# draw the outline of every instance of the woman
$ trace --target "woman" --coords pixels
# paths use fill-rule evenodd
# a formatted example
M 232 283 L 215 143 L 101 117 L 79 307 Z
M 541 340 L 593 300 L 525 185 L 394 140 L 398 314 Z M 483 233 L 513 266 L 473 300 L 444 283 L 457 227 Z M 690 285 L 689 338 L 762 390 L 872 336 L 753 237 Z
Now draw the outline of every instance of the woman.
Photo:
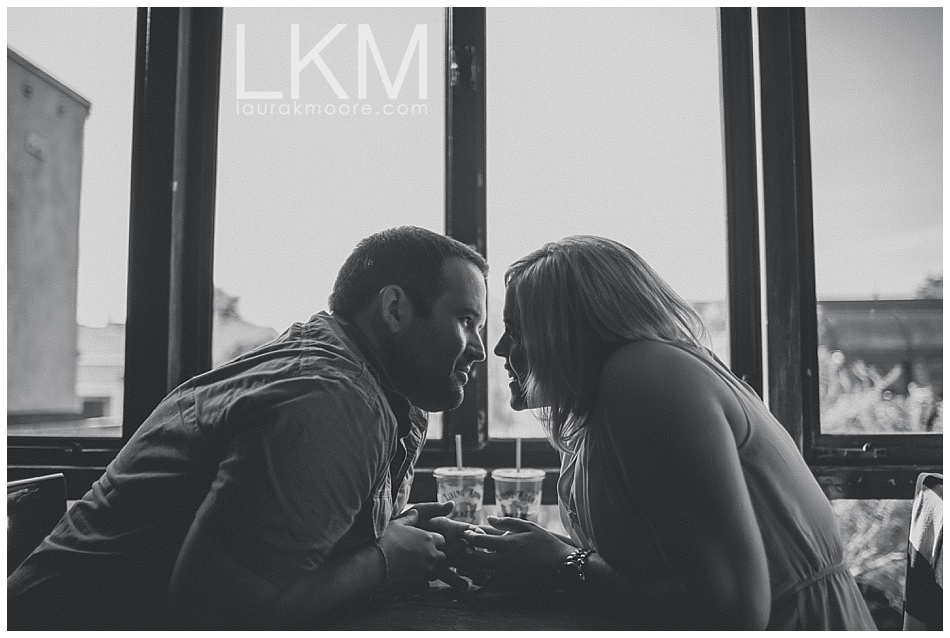
M 562 519 L 572 538 L 560 538 L 529 522 L 508 518 L 490 520 L 489 534 L 467 534 L 468 543 L 491 552 L 472 552 L 472 560 L 489 581 L 554 587 L 628 611 L 633 621 L 645 626 L 762 629 L 874 629 L 874 624 L 846 565 L 833 511 L 792 440 L 751 389 L 735 377 L 702 343 L 706 336 L 700 318 L 634 251 L 610 239 L 577 235 L 547 245 L 513 264 L 506 273 L 505 331 L 494 351 L 506 359 L 513 409 L 541 408 L 547 435 L 563 456 L 558 491 Z

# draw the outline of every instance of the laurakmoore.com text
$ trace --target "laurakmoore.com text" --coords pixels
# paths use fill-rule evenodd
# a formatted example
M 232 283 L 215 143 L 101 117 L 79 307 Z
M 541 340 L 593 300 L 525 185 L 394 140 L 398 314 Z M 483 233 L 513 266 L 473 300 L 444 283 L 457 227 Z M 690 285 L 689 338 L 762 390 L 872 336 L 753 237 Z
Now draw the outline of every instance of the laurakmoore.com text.
M 428 103 L 399 103 L 341 102 L 313 103 L 296 100 L 286 101 L 265 101 L 257 100 L 247 101 L 237 100 L 235 104 L 235 115 L 251 117 L 256 116 L 309 117 L 320 116 L 353 117 L 379 116 L 383 117 L 402 116 L 415 117 L 429 115 Z

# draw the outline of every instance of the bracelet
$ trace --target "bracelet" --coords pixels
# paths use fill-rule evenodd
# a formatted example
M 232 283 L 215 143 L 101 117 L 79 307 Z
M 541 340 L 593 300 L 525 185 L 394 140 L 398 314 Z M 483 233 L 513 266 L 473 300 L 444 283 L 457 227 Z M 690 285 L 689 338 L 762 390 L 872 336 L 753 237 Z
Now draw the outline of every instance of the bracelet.
M 585 587 L 586 582 L 585 567 L 588 560 L 593 551 L 586 549 L 577 549 L 567 556 L 563 562 L 559 567 L 557 573 L 558 588 L 563 591 L 571 593 L 577 592 Z
M 383 576 L 382 581 L 379 588 L 384 588 L 388 580 L 388 560 L 383 550 L 378 541 L 379 540 L 374 540 L 374 545 L 379 552 L 382 558 L 383 562 Z

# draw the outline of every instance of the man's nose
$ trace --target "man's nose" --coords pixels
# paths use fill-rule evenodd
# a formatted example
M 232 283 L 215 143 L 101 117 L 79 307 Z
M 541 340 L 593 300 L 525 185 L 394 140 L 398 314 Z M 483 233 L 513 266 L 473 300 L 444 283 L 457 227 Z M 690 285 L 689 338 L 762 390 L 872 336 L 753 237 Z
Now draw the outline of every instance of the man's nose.
M 486 359 L 486 354 L 481 331 L 479 331 L 474 333 L 474 337 L 469 343 L 472 356 L 474 361 L 479 362 Z

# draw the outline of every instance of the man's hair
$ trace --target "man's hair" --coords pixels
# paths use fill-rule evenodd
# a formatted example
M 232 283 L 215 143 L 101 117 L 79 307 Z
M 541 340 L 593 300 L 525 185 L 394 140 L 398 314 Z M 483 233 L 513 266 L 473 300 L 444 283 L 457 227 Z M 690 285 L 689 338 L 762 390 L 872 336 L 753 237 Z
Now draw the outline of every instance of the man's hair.
M 562 450 L 572 450 L 574 440 L 582 433 L 597 397 L 597 386 L 603 366 L 610 354 L 625 343 L 646 340 L 682 344 L 702 351 L 708 337 L 700 317 L 635 251 L 614 240 L 592 236 L 574 236 L 547 244 L 511 265 L 505 275 L 506 287 L 514 288 L 514 313 L 517 317 L 529 368 L 525 390 L 537 405 L 545 401 L 549 407 L 542 409 L 542 422 L 555 445 Z
M 377 233 L 360 241 L 339 271 L 329 301 L 329 308 L 335 314 L 351 319 L 369 304 L 386 285 L 399 285 L 412 303 L 414 312 L 425 318 L 430 317 L 434 302 L 443 293 L 442 272 L 444 262 L 451 258 L 460 258 L 476 266 L 483 276 L 487 276 L 488 267 L 484 258 L 470 247 L 452 238 L 419 227 L 402 226 Z

